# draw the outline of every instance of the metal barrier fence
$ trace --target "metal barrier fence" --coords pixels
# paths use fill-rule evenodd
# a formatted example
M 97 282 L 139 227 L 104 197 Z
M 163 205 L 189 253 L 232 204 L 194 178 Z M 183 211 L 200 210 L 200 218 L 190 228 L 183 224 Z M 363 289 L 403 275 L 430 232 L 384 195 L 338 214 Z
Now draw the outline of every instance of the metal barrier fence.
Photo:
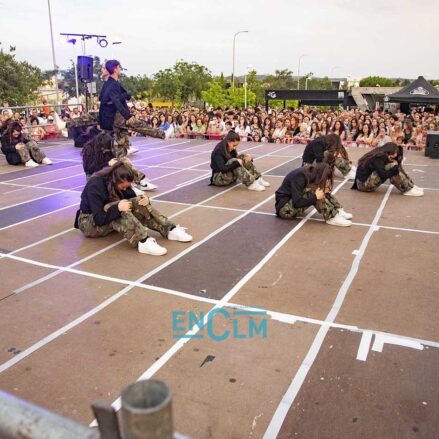
M 21 112 L 24 110 L 26 119 L 27 117 L 28 119 L 30 115 L 30 111 L 33 109 L 41 109 L 49 107 L 52 109 L 50 110 L 58 108 L 60 109 L 67 108 L 71 109 L 72 108 L 78 108 L 83 109 L 83 105 L 81 104 L 46 104 L 44 105 L 27 105 L 7 107 L 0 107 L 0 111 L 1 113 L 6 110 L 11 110 L 14 112 Z M 13 110 L 18 110 L 16 111 Z
M 85 426 L 79 423 L 46 410 L 8 394 L 0 391 L 0 438 L 5 439 L 147 439 L 191 439 L 173 431 L 172 410 L 172 398 L 170 390 L 165 383 L 155 380 L 136 381 L 123 390 L 121 396 L 121 411 L 119 417 L 111 405 L 100 403 L 91 404 L 98 423 L 98 429 Z
M 220 140 L 224 139 L 225 135 L 214 135 L 206 133 L 201 133 L 187 132 L 189 133 L 181 134 L 177 135 L 176 138 L 181 138 L 210 140 Z M 288 143 L 285 139 L 281 139 L 279 143 L 284 144 L 290 143 L 291 144 L 301 144 L 305 145 L 314 139 L 307 137 L 300 137 L 296 136 L 291 138 Z M 374 146 L 370 145 L 364 141 L 346 140 L 341 142 L 344 146 L 353 147 L 364 147 L 364 146 L 373 148 Z M 399 145 L 408 148 L 406 149 L 420 150 L 426 147 L 423 145 L 413 145 L 401 144 Z M 249 140 L 249 136 L 240 136 L 242 141 L 253 142 L 253 140 Z M 269 142 L 272 143 L 277 143 L 275 142 Z

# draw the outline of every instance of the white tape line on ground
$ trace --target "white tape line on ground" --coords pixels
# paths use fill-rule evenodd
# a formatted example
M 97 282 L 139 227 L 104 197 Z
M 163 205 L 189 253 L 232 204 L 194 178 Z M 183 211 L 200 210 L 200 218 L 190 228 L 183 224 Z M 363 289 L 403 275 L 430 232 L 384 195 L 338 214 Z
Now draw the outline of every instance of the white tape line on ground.
M 270 439 L 277 436 L 288 413 L 310 369 L 311 368 L 329 330 L 329 326 L 322 326 L 319 330 L 310 348 L 284 396 L 280 402 L 264 435 L 264 439 Z M 375 227 L 379 220 L 386 204 L 389 198 L 392 188 L 390 185 L 379 207 L 372 223 L 361 244 L 358 252 L 354 259 L 350 270 L 338 293 L 330 311 L 324 321 L 330 322 L 334 322 L 343 302 L 349 288 L 358 271 L 359 266 L 371 237 L 375 231 Z
M 370 345 L 372 338 L 372 333 L 368 331 L 364 331 L 362 335 L 356 359 L 362 361 L 366 361 L 370 347 Z

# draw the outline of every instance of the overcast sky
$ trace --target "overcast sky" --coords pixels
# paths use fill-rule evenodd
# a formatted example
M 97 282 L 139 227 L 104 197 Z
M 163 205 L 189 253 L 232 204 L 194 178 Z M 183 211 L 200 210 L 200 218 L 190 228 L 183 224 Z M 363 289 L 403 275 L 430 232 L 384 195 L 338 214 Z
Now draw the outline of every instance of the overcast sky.
M 430 79 L 439 78 L 438 34 L 439 0 L 217 0 L 124 0 L 51 0 L 57 65 L 62 69 L 67 68 L 70 59 L 83 53 L 79 41 L 75 46 L 62 42 L 59 32 L 105 34 L 112 41 L 122 41 L 121 45 L 100 48 L 94 40 L 87 42 L 86 54 L 96 55 L 103 59 L 118 58 L 129 75 L 142 74 L 150 75 L 163 68 L 170 67 L 179 59 L 197 62 L 209 68 L 212 73 L 230 75 L 232 68 L 232 43 L 234 33 L 241 30 L 250 31 L 236 38 L 236 75 L 242 75 L 247 65 L 252 65 L 258 73 L 273 73 L 275 69 L 290 69 L 297 73 L 299 55 L 306 54 L 301 63 L 301 75 L 312 71 L 316 76 L 357 77 L 372 75 L 413 78 L 428 74 Z M 28 61 L 46 70 L 53 67 L 52 61 L 47 0 L 0 0 L 0 40 L 4 48 L 15 45 L 17 59 Z

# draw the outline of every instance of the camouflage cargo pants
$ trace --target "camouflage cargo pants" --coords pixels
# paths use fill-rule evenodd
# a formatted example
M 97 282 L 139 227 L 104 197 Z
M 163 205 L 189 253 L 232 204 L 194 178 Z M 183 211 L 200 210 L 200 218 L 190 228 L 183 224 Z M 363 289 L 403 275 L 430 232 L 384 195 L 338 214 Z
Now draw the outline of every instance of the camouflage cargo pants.
M 332 218 L 337 215 L 339 209 L 342 207 L 335 197 L 330 193 L 322 200 L 317 200 L 315 207 L 318 212 L 323 216 L 326 221 Z M 307 208 L 295 208 L 292 204 L 292 200 L 289 200 L 279 211 L 279 217 L 286 219 L 290 219 L 294 218 L 298 216 L 303 216 Z M 306 198 L 313 194 L 313 191 L 308 191 L 304 193 L 304 198 Z
M 408 191 L 414 187 L 414 183 L 401 166 L 398 174 L 391 177 L 390 181 L 399 191 L 403 193 Z M 375 170 L 368 178 L 365 182 L 357 181 L 357 187 L 359 191 L 370 192 L 375 190 L 383 183 L 380 178 L 377 172 Z M 385 166 L 385 170 L 389 170 L 396 165 L 390 163 Z
M 46 156 L 37 145 L 35 141 L 30 141 L 21 145 L 25 147 L 15 150 L 19 155 L 21 159 L 22 163 L 25 163 L 31 159 L 40 165 Z
M 234 182 L 238 179 L 246 186 L 250 186 L 254 181 L 258 179 L 261 175 L 254 165 L 253 160 L 244 160 L 244 153 L 235 158 L 230 159 L 226 164 L 229 165 L 239 159 L 243 160 L 243 165 L 229 172 L 217 172 L 213 174 L 212 180 L 212 184 L 216 186 L 226 186 Z
M 351 168 L 351 162 L 347 159 L 343 158 L 339 156 L 335 158 L 335 162 L 334 166 L 345 176 L 350 172 Z M 326 162 L 327 157 L 332 154 L 328 151 L 324 151 L 324 162 Z
M 345 177 L 351 170 L 351 165 L 350 161 L 341 157 L 337 157 L 335 160 L 335 166 Z
M 66 120 L 66 124 L 67 128 L 73 127 L 76 126 L 86 126 L 97 125 L 98 123 L 97 118 L 94 114 L 88 113 L 84 113 L 84 114 L 78 117 Z
M 146 127 L 146 122 L 141 120 L 137 120 L 129 125 L 127 125 L 124 117 L 118 112 L 117 112 L 114 119 L 113 128 L 115 139 L 114 145 L 112 151 L 115 157 L 123 157 L 127 155 L 127 151 L 130 145 L 129 136 L 128 132 L 131 130 L 146 136 L 163 139 L 165 138 L 165 132 L 161 130 Z
M 146 206 L 142 206 L 138 203 L 140 198 L 136 197 L 129 200 L 132 204 L 132 212 L 121 212 L 121 217 L 104 226 L 96 226 L 94 222 L 92 214 L 80 213 L 78 221 L 79 228 L 85 236 L 93 238 L 105 236 L 116 230 L 127 239 L 131 246 L 136 246 L 140 241 L 148 236 L 147 228 L 159 232 L 162 236 L 167 238 L 169 231 L 176 226 L 166 217 L 153 208 L 150 203 Z M 113 204 L 118 202 L 106 204 L 105 208 L 107 209 Z

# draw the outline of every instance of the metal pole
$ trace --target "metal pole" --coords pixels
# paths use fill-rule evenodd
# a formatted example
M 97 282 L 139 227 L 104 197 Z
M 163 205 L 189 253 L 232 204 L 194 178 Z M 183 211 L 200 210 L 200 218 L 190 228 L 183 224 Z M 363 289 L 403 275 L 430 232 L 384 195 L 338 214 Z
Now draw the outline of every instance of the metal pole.
M 35 439 L 76 439 L 80 438 L 89 439 L 98 439 L 101 437 L 98 431 L 82 425 L 76 422 L 45 410 L 39 407 L 26 402 L 4 392 L 0 392 L 0 437 L 6 439 L 28 438 Z
M 171 392 L 164 382 L 154 380 L 144 380 L 132 384 L 123 390 L 121 397 L 121 411 L 122 437 L 125 439 L 172 439 L 173 433 L 172 410 Z
M 53 34 L 52 19 L 51 15 L 50 0 L 48 0 L 49 23 L 50 25 L 51 45 L 52 49 L 53 67 L 55 72 L 54 77 L 56 90 L 57 102 L 58 106 L 60 104 L 59 95 L 59 90 L 57 76 L 57 67 L 56 63 L 55 52 Z
M 245 72 L 244 77 L 244 85 L 245 97 L 244 108 L 247 109 L 247 76 Z
M 236 36 L 241 33 L 248 33 L 248 31 L 239 31 L 234 34 L 233 43 L 233 55 L 232 74 L 232 90 L 234 90 L 235 68 L 235 46 Z
M 298 69 L 297 86 L 298 91 L 300 88 L 300 70 L 301 60 L 304 56 L 308 56 L 305 54 L 301 54 L 303 55 L 300 55 L 298 63 Z
M 78 77 L 77 62 L 73 60 L 75 75 L 75 81 L 76 91 L 77 105 L 79 105 L 79 90 Z

